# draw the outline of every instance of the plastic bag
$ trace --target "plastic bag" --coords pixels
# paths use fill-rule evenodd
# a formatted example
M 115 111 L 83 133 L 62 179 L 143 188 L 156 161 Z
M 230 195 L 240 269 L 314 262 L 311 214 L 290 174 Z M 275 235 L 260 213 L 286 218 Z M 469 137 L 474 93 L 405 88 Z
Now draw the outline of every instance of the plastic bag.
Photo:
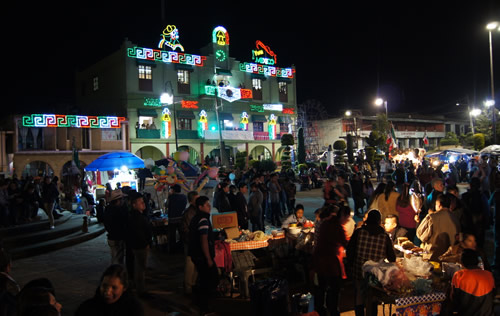
M 416 276 L 422 276 L 424 277 L 429 276 L 434 268 L 432 264 L 423 260 L 422 257 L 417 256 L 413 256 L 410 258 L 405 258 L 403 261 L 403 268 L 410 273 Z

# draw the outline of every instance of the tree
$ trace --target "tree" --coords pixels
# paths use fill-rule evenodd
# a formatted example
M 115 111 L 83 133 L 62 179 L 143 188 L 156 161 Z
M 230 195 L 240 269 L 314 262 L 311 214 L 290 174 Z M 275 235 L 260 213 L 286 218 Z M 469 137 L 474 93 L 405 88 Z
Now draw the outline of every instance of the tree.
M 493 144 L 493 138 L 492 113 L 486 113 L 482 112 L 479 116 L 476 117 L 475 122 L 475 132 L 478 133 L 483 134 L 485 138 L 485 145 L 489 145 Z M 496 127 L 497 141 L 500 134 L 500 124 L 498 124 L 500 117 L 497 111 L 495 111 L 496 119 L 496 123 L 497 121 Z
M 271 159 L 261 160 L 259 167 L 260 171 L 265 172 L 269 172 L 271 173 L 275 171 L 277 167 L 276 163 Z
M 379 131 L 375 130 L 371 132 L 370 131 L 369 137 L 364 138 L 369 147 L 375 147 L 381 149 L 385 149 L 386 139 L 386 137 L 384 133 L 380 133 Z
M 286 170 L 291 168 L 292 164 L 291 162 L 290 147 L 294 145 L 294 139 L 292 134 L 283 134 L 281 137 L 281 143 L 284 148 L 281 157 L 281 166 L 283 170 Z
M 474 147 L 475 150 L 480 150 L 484 148 L 485 146 L 485 138 L 484 134 L 480 133 L 477 133 L 473 135 L 473 139 Z
M 241 169 L 242 171 L 245 167 L 246 163 L 247 152 L 245 151 L 241 152 L 236 153 L 235 166 Z
M 440 146 L 446 146 L 455 145 L 455 146 L 459 144 L 460 142 L 457 136 L 454 132 L 447 132 L 445 136 L 445 137 L 440 140 Z
M 305 163 L 306 158 L 306 154 L 304 140 L 304 132 L 302 127 L 301 126 L 298 130 L 298 140 L 297 155 L 297 159 L 299 163 L 300 164 Z

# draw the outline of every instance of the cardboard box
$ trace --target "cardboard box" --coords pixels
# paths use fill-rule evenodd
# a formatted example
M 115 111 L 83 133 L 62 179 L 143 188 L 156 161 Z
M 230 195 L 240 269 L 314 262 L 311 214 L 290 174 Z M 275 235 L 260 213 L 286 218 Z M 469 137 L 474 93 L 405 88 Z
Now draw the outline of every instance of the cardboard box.
M 237 216 L 236 212 L 229 212 L 225 213 L 222 213 L 212 214 L 212 227 L 215 229 L 221 229 L 225 228 L 234 227 L 238 228 L 238 223 Z
M 234 239 L 239 237 L 240 236 L 240 232 L 238 228 L 239 227 L 227 227 L 229 228 L 224 228 L 224 230 L 228 239 Z

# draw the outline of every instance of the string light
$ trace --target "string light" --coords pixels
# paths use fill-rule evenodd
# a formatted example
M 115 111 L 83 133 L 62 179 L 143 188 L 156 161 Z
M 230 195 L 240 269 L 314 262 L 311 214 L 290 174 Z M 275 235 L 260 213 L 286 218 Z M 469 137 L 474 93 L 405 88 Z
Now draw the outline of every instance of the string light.
M 270 140 L 275 140 L 276 138 L 276 123 L 277 119 L 275 115 L 273 114 L 272 113 L 269 117 L 268 127 L 269 137 Z
M 248 129 L 248 125 L 249 121 L 248 120 L 249 116 L 248 116 L 247 112 L 242 112 L 241 117 L 240 123 L 241 127 L 244 131 L 247 131 Z
M 70 115 L 48 114 L 33 114 L 22 117 L 22 124 L 26 127 L 63 127 L 86 128 L 121 128 L 121 122 L 126 121 L 126 117 L 104 116 L 90 116 Z
M 179 52 L 159 50 L 155 49 L 138 47 L 134 47 L 127 50 L 128 57 L 140 59 L 145 60 L 157 61 L 167 63 L 173 63 L 190 65 L 203 67 L 206 56 L 193 55 Z
M 164 108 L 162 112 L 162 131 L 163 135 L 161 135 L 165 138 L 170 138 L 171 134 L 171 129 L 172 131 L 171 124 L 171 116 L 170 118 L 171 113 L 169 109 L 168 108 Z
M 248 63 L 244 62 L 239 64 L 239 70 L 244 72 L 263 75 L 267 76 L 285 78 L 294 78 L 295 69 L 289 68 L 282 68 L 271 66 L 263 65 L 255 63 Z
M 184 47 L 180 44 L 178 40 L 179 38 L 179 34 L 178 30 L 175 25 L 168 25 L 163 31 L 161 36 L 163 36 L 158 45 L 158 48 L 162 49 L 164 45 L 165 46 L 169 47 L 175 51 L 178 47 L 183 53 L 184 51 Z
M 213 31 L 212 35 L 213 39 L 213 43 L 214 43 L 221 46 L 229 45 L 229 35 L 226 29 L 222 26 L 217 26 Z

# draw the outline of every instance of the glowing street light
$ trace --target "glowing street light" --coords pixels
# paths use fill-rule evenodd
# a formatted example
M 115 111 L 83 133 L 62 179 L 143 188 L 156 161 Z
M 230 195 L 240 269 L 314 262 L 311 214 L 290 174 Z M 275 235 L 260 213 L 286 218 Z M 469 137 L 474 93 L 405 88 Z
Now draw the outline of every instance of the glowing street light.
M 474 116 L 475 117 L 476 117 L 481 114 L 481 110 L 476 108 L 474 108 L 470 111 L 470 115 Z
M 495 100 L 488 100 L 484 102 L 484 105 L 488 108 L 495 105 Z
M 352 115 L 352 112 L 349 110 L 348 109 L 345 113 L 345 115 L 349 117 L 350 116 Z
M 388 120 L 388 113 L 387 104 L 387 100 L 385 100 L 381 98 L 377 98 L 375 101 L 375 105 L 379 107 L 383 105 L 384 105 L 386 112 L 386 117 Z
M 493 64 L 493 54 L 492 35 L 492 31 L 496 29 L 500 32 L 499 22 L 495 21 L 494 21 L 492 22 L 491 22 L 486 25 L 486 29 L 488 30 L 489 36 L 489 43 L 490 65 L 490 70 L 491 92 L 491 99 L 494 103 L 495 98 L 494 93 L 494 85 Z M 492 121 L 493 143 L 496 144 L 496 118 L 495 111 L 492 111 L 493 115 Z

